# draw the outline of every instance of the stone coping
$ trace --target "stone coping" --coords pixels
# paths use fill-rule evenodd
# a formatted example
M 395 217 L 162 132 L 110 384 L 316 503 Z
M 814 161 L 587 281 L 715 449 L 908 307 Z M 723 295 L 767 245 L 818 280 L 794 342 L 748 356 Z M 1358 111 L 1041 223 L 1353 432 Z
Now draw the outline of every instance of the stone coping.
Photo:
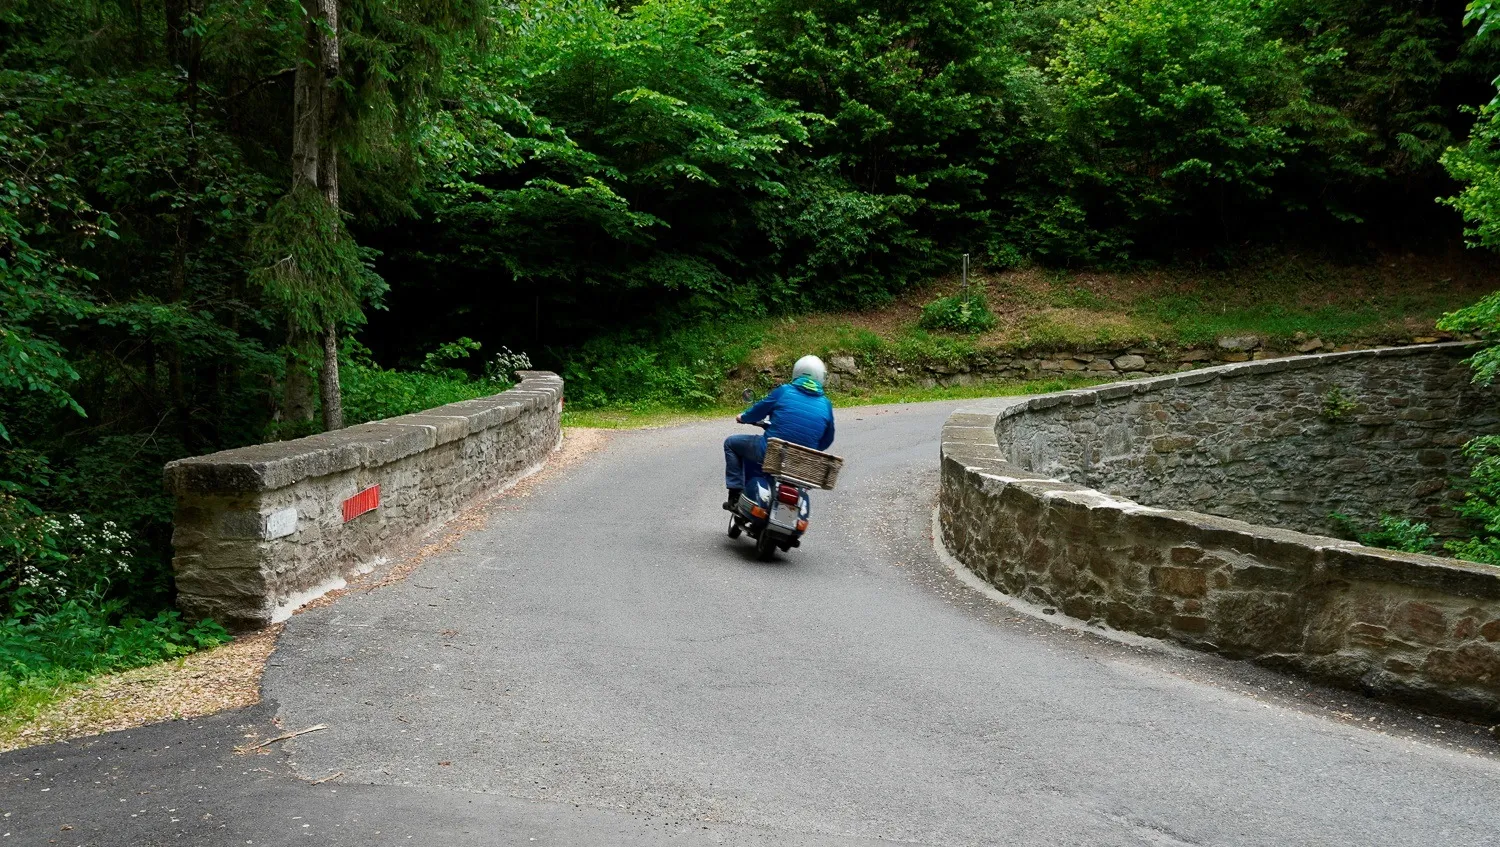
M 1011 405 L 1001 417 L 1010 417 L 1031 410 L 1043 409 L 1068 403 L 1081 406 L 1130 396 L 1134 394 L 1146 394 L 1178 387 L 1259 375 L 1323 367 L 1337 363 L 1366 359 L 1429 356 L 1436 352 L 1446 352 L 1456 356 L 1478 351 L 1484 345 L 1474 342 L 1449 342 L 1443 343 L 1376 348 L 1330 353 L 1289 356 L 1206 367 L 1162 376 L 1146 377 L 1082 389 L 1076 389 L 1029 398 L 1018 408 Z
M 1067 404 L 1080 408 L 1129 397 L 1365 359 L 1436 355 L 1464 356 L 1479 345 L 1461 342 L 1329 353 L 1244 362 L 1033 397 L 984 400 L 956 409 L 944 424 L 940 450 L 943 484 L 939 510 L 943 541 L 956 558 L 1004 591 L 1084 620 L 1302 672 L 1376 695 L 1389 695 L 1465 715 L 1500 716 L 1500 643 L 1500 598 L 1500 567 L 1368 547 L 1354 542 L 1180 509 L 1154 507 L 1017 467 L 999 443 L 996 426 L 1004 420 Z
M 564 381 L 557 375 L 547 371 L 518 371 L 519 382 L 510 390 L 488 397 L 458 402 L 420 412 L 286 441 L 259 444 L 173 461 L 164 468 L 166 488 L 177 497 L 199 494 L 243 494 L 284 488 L 306 479 L 356 469 L 383 465 L 512 421 L 526 411 L 547 408 L 561 401 Z

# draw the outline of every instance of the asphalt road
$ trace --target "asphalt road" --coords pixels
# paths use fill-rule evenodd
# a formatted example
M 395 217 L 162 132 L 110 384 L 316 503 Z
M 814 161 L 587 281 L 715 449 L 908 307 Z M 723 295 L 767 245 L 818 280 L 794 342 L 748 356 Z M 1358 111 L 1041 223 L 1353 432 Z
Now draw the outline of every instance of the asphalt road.
M 401 581 L 297 616 L 289 624 L 264 679 L 265 704 L 250 710 L 0 755 L 0 847 L 10 844 L 859 845 L 1493 845 L 1500 842 L 1500 746 L 1479 728 L 1420 717 L 1234 663 L 1158 646 L 1117 642 L 1027 616 L 967 586 L 931 547 L 938 431 L 953 403 L 841 411 L 837 451 L 848 458 L 839 491 L 815 497 L 812 531 L 802 547 L 770 563 L 755 562 L 749 542 L 724 537 L 719 441 L 733 426 L 703 424 L 614 434 L 591 456 L 489 506 L 487 518 Z M 233 745 L 316 724 L 330 727 L 245 756 Z

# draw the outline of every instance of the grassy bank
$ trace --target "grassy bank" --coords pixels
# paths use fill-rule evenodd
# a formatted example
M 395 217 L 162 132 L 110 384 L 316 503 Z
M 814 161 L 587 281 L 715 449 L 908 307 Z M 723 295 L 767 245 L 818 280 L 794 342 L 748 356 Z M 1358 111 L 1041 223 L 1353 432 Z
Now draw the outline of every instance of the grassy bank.
M 992 329 L 976 334 L 929 331 L 920 326 L 923 305 L 961 290 L 957 278 L 943 278 L 908 292 L 878 310 L 711 322 L 598 339 L 566 356 L 570 414 L 604 427 L 668 421 L 683 414 L 714 415 L 737 407 L 740 390 L 762 391 L 785 379 L 790 366 L 800 355 L 849 356 L 866 368 L 863 377 L 835 387 L 830 393 L 841 403 L 934 399 L 996 393 L 1010 389 L 1007 383 L 991 381 L 967 386 L 933 387 L 935 363 L 962 363 L 998 351 L 1023 355 L 1094 348 L 1171 350 L 1212 349 L 1218 338 L 1254 334 L 1270 350 L 1290 350 L 1314 338 L 1326 346 L 1401 343 L 1442 336 L 1433 325 L 1443 314 L 1473 302 L 1500 285 L 1496 263 L 1484 255 L 1466 254 L 1444 258 L 1397 256 L 1353 266 L 1286 257 L 1237 270 L 1202 270 L 1184 267 L 1111 273 L 1026 269 L 973 274 L 969 293 L 986 298 L 997 319 Z
M 1465 255 L 1440 259 L 1399 256 L 1357 265 L 1338 265 L 1292 257 L 1236 270 L 1157 269 L 1114 273 L 1029 269 L 974 274 L 970 293 L 985 296 L 997 319 L 995 329 L 976 335 L 929 334 L 917 328 L 923 303 L 961 291 L 959 280 L 949 276 L 906 294 L 880 311 L 814 315 L 765 322 L 756 363 L 782 360 L 799 350 L 856 352 L 877 351 L 901 357 L 961 350 L 1055 348 L 1094 345 L 1163 345 L 1187 348 L 1210 344 L 1223 335 L 1255 334 L 1273 343 L 1314 336 L 1332 344 L 1390 341 L 1432 334 L 1437 318 L 1500 287 L 1496 264 L 1485 256 Z
M 988 382 L 965 386 L 935 387 L 911 386 L 846 392 L 830 391 L 830 397 L 836 409 L 870 405 L 899 404 L 1048 393 L 1099 384 L 1106 380 L 1081 376 L 1064 376 L 1053 379 L 1016 382 Z M 667 406 L 629 407 L 625 406 L 595 409 L 566 410 L 561 418 L 564 427 L 619 429 L 658 427 L 706 420 L 731 419 L 745 408 L 743 403 L 730 404 L 726 402 L 692 409 L 678 409 Z

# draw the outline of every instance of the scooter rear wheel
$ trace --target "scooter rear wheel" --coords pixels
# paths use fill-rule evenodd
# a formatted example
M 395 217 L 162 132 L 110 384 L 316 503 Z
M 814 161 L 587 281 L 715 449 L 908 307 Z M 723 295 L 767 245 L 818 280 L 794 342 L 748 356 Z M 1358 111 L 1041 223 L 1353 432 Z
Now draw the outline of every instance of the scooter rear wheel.
M 756 550 L 758 559 L 762 561 L 769 561 L 774 557 L 777 547 L 774 536 L 767 528 L 761 532 L 760 536 L 756 539 Z
M 738 522 L 731 517 L 728 528 L 727 534 L 730 539 L 737 539 L 742 533 L 742 529 Z

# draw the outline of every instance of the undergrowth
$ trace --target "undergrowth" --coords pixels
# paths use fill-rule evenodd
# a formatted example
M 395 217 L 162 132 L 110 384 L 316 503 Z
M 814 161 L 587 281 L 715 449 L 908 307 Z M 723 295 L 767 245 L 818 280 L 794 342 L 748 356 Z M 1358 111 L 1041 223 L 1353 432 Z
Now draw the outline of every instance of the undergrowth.
M 569 406 L 577 410 L 619 409 L 653 414 L 666 410 L 706 410 L 723 401 L 720 395 L 730 372 L 746 360 L 762 340 L 764 330 L 762 321 L 750 320 L 631 332 L 599 337 L 570 352 L 563 370 Z
M 1410 553 L 1435 553 L 1439 545 L 1428 523 L 1387 514 L 1380 515 L 1375 528 L 1363 529 L 1353 518 L 1340 513 L 1334 513 L 1329 516 L 1339 534 L 1357 541 L 1366 546 L 1393 550 Z
M 956 296 L 940 297 L 923 307 L 919 323 L 924 329 L 965 333 L 980 333 L 993 329 L 998 322 L 982 296 Z
M 76 514 L 47 515 L 21 497 L 0 494 L 0 538 L 4 538 L 0 574 L 0 726 L 23 721 L 94 674 L 150 664 L 229 641 L 228 632 L 211 620 L 189 625 L 174 609 L 143 613 L 121 589 L 141 562 L 134 552 L 134 540 L 111 520 L 92 522 Z
M 531 367 L 529 357 L 504 349 L 486 362 L 480 375 L 473 375 L 461 365 L 470 364 L 471 355 L 481 349 L 479 343 L 467 338 L 444 344 L 427 354 L 419 370 L 386 369 L 376 364 L 366 348 L 352 340 L 345 343 L 340 371 L 342 395 L 346 424 L 351 425 L 424 411 L 451 403 L 488 396 L 505 391 L 514 385 L 513 372 Z

